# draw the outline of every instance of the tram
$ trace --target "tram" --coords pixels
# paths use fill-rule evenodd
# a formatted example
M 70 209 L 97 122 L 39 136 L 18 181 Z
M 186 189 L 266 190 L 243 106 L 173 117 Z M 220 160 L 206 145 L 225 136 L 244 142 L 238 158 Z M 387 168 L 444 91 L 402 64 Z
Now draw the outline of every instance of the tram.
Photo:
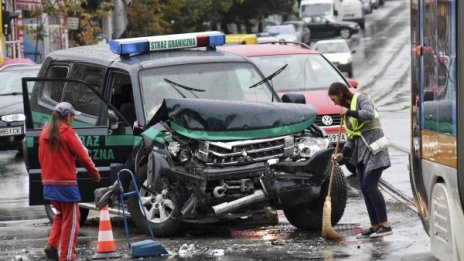
M 412 137 L 411 142 L 410 170 L 411 184 L 418 211 L 425 230 L 430 235 L 432 255 L 441 260 L 464 260 L 464 74 L 464 0 L 411 0 L 411 7 L 411 133 Z

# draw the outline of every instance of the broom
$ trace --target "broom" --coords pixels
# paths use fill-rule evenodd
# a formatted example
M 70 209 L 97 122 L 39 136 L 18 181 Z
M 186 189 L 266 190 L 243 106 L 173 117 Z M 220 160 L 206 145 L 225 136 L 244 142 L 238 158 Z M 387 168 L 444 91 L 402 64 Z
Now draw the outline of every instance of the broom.
M 325 200 L 323 207 L 322 233 L 321 233 L 323 238 L 333 240 L 338 242 L 344 240 L 344 237 L 337 233 L 332 226 L 331 221 L 331 215 L 332 209 L 331 202 L 331 198 L 332 182 L 336 164 L 337 163 L 333 162 L 330 175 L 328 193 Z M 340 127 L 339 129 L 338 136 L 336 144 L 335 153 L 337 153 L 339 146 L 342 127 L 342 123 L 340 123 Z

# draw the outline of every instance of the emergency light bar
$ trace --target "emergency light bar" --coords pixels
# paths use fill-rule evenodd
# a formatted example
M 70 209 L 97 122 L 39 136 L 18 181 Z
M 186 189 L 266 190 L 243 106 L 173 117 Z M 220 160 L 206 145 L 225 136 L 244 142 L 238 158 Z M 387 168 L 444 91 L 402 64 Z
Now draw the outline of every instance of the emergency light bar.
M 168 35 L 145 37 L 122 39 L 111 40 L 109 44 L 110 45 L 110 49 L 113 53 L 121 55 L 126 55 L 138 53 L 144 53 L 152 51 L 158 51 L 176 49 L 199 47 L 212 47 L 225 44 L 225 34 L 218 31 L 211 31 L 207 32 L 204 32 Z

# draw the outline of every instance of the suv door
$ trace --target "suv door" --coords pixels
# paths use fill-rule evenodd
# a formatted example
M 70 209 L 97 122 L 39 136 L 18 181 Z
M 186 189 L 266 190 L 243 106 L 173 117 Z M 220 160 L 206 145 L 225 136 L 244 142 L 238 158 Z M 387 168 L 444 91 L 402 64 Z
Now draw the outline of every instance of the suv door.
M 29 197 L 30 205 L 44 204 L 41 179 L 41 171 L 38 159 L 38 138 L 44 125 L 49 122 L 51 113 L 57 103 L 65 101 L 70 103 L 83 114 L 76 117 L 72 126 L 78 134 L 83 144 L 87 148 L 92 159 L 99 170 L 102 180 L 98 185 L 93 182 L 83 167 L 78 165 L 78 182 L 83 202 L 89 202 L 94 200 L 93 190 L 100 186 L 109 186 L 113 180 L 110 174 L 110 165 L 115 162 L 124 163 L 133 148 L 134 136 L 125 129 L 125 134 L 122 138 L 117 135 L 113 135 L 114 131 L 110 127 L 108 103 L 98 91 L 84 81 L 59 78 L 23 78 L 23 90 L 32 89 L 31 96 L 27 91 L 23 92 L 24 106 L 26 118 L 26 151 L 25 160 L 29 176 Z M 126 146 L 120 146 L 123 142 Z

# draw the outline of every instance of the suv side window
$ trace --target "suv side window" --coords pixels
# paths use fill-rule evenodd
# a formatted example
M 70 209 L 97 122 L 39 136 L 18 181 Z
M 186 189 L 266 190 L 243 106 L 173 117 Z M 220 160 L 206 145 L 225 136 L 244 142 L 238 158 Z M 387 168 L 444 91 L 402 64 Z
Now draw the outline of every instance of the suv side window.
M 69 102 L 73 105 L 75 109 L 89 115 L 94 116 L 98 118 L 100 111 L 101 100 L 88 88 L 82 88 L 81 84 L 71 83 L 67 83 L 67 84 L 64 90 L 63 99 Z M 70 76 L 69 78 L 83 81 L 87 83 L 91 86 L 98 92 L 101 94 L 103 93 L 103 84 L 105 72 L 105 69 L 101 67 L 79 64 L 74 64 L 72 67 Z
M 63 84 L 60 82 L 46 82 L 42 93 L 43 96 L 53 101 L 61 101 L 63 91 L 62 88 L 56 88 L 61 85 Z M 49 78 L 66 78 L 68 74 L 69 70 L 69 68 L 65 66 L 51 66 L 47 72 L 46 77 Z
M 36 128 L 48 122 L 48 116 L 53 108 L 60 102 L 65 101 L 71 103 L 77 111 L 82 112 L 82 115 L 78 116 L 72 127 L 106 126 L 106 106 L 102 103 L 101 99 L 88 88 L 79 83 L 72 82 L 52 81 L 38 82 L 38 86 L 35 99 L 38 107 L 32 108 L 36 111 L 44 112 L 45 116 L 40 119 L 35 119 Z M 72 65 L 71 69 L 68 65 L 58 64 L 50 67 L 46 75 L 47 78 L 68 78 L 85 81 L 100 93 L 102 94 L 105 69 L 101 67 L 78 64 Z

